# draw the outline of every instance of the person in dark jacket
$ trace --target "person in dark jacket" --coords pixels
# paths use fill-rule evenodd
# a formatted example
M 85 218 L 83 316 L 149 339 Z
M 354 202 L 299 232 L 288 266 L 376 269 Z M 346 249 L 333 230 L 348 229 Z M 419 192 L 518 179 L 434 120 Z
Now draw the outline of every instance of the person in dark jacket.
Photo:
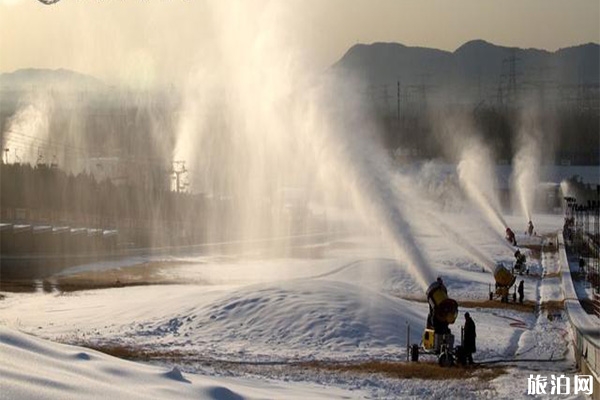
M 531 219 L 528 223 L 528 225 L 527 232 L 529 236 L 532 236 L 534 232 L 534 227 L 532 222 Z
M 472 353 L 476 352 L 476 328 L 475 324 L 473 320 L 470 316 L 469 312 L 465 312 L 465 320 L 464 331 L 463 342 L 462 346 L 465 353 L 467 364 L 473 364 Z
M 520 304 L 523 304 L 524 294 L 524 280 L 521 280 L 518 287 L 519 301 Z
M 511 229 L 507 227 L 506 230 L 506 240 L 514 246 L 518 246 L 517 245 L 516 237 L 514 233 Z

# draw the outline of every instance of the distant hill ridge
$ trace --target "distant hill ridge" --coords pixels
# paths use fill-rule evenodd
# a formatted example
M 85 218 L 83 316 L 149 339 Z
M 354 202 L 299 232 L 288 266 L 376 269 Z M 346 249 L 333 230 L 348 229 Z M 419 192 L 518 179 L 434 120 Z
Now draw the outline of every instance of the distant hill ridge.
M 102 81 L 92 76 L 66 69 L 24 68 L 26 69 L 19 69 L 13 72 L 0 74 L 0 89 L 12 89 L 16 90 L 25 89 L 29 87 L 41 87 L 72 88 L 80 88 L 97 89 L 106 86 Z
M 452 52 L 432 48 L 380 42 L 354 45 L 332 66 L 332 70 L 352 73 L 372 84 L 379 85 L 400 82 L 405 85 L 431 84 L 440 87 L 472 86 L 496 87 L 501 80 L 507 77 L 511 56 L 515 61 L 515 68 L 518 80 L 524 83 L 560 86 L 573 85 L 598 85 L 600 78 L 600 44 L 590 43 L 563 48 L 553 52 L 532 48 L 526 49 L 496 45 L 477 38 L 465 43 Z M 104 82 L 92 76 L 66 69 L 27 68 L 0 74 L 0 90 L 21 90 L 33 87 L 102 89 L 108 87 Z
M 512 57 L 518 80 L 522 82 L 538 83 L 542 81 L 549 85 L 575 85 L 586 84 L 597 85 L 600 77 L 600 44 L 590 43 L 560 49 L 553 52 L 545 50 L 500 46 L 481 40 L 472 40 L 460 46 L 453 52 L 423 47 L 412 47 L 397 43 L 383 43 L 359 44 L 352 46 L 342 58 L 331 67 L 335 71 L 343 71 L 355 74 L 373 84 L 388 84 L 400 81 L 405 84 L 420 84 L 426 82 L 430 84 L 443 86 L 464 85 L 496 85 L 508 73 Z

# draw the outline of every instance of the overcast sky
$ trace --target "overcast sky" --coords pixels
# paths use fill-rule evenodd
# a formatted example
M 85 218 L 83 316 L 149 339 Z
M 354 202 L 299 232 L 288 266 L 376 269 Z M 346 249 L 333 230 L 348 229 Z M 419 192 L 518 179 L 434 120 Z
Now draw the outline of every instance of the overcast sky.
M 153 82 L 175 81 L 224 52 L 235 51 L 232 41 L 247 47 L 271 35 L 277 39 L 277 51 L 298 54 L 307 66 L 323 69 L 335 62 L 355 43 L 398 42 L 406 45 L 430 47 L 452 51 L 468 40 L 483 39 L 499 45 L 540 48 L 553 51 L 559 48 L 600 40 L 600 9 L 598 0 L 404 0 L 313 0 L 245 1 L 241 2 L 188 0 L 61 0 L 55 5 L 44 5 L 38 0 L 0 0 L 0 73 L 28 67 L 69 68 L 107 80 L 128 81 L 143 76 Z M 239 30 L 239 35 L 230 35 Z

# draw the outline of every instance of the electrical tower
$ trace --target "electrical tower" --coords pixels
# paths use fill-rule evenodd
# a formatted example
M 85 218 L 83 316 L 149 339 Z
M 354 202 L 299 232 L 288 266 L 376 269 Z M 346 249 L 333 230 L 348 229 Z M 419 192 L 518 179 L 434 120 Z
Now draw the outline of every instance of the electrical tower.
M 172 171 L 170 171 L 174 178 L 176 182 L 176 192 L 179 193 L 185 189 L 189 184 L 182 182 L 181 178 L 183 174 L 187 174 L 188 171 L 185 166 L 185 161 L 173 161 Z
M 517 84 L 517 62 L 521 60 L 516 57 L 516 48 L 512 48 L 510 52 L 510 56 L 506 59 L 503 60 L 503 64 L 508 64 L 508 70 L 506 76 L 507 79 L 506 84 L 505 97 L 507 101 L 507 104 L 512 105 L 516 104 L 518 87 Z

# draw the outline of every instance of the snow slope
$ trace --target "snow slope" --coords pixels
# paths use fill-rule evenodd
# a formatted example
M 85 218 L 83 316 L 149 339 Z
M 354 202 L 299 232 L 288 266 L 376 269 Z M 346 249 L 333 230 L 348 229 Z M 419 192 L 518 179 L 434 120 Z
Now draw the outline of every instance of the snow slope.
M 191 374 L 184 374 L 176 367 L 169 369 L 125 361 L 85 348 L 52 343 L 0 326 L 0 397 L 4 399 L 29 399 L 40 398 L 52 400 L 109 398 L 114 399 L 161 399 L 186 398 L 220 400 L 263 399 L 267 398 L 288 399 L 344 399 L 359 393 L 311 384 L 288 383 L 284 385 L 273 382 L 243 379 L 208 377 Z
M 369 236 L 350 236 L 330 242 L 320 259 L 287 258 L 250 259 L 191 257 L 170 260 L 160 273 L 190 284 L 154 285 L 68 292 L 6 293 L 0 304 L 0 325 L 61 342 L 122 345 L 162 352 L 179 352 L 201 362 L 195 366 L 185 365 L 186 371 L 216 374 L 206 370 L 201 361 L 214 360 L 255 365 L 303 360 L 365 361 L 375 359 L 402 361 L 406 359 L 406 330 L 410 324 L 410 343 L 419 343 L 428 310 L 422 290 L 404 267 L 402 259 L 395 259 L 384 243 Z M 261 380 L 245 384 L 243 379 L 208 378 L 188 373 L 183 377 L 192 382 L 182 389 L 180 381 L 166 379 L 162 374 L 172 367 L 165 365 L 163 370 L 114 360 L 108 366 L 99 363 L 89 371 L 91 392 L 103 388 L 96 382 L 113 382 L 114 397 L 127 398 L 128 376 L 135 382 L 150 382 L 139 397 L 168 397 L 163 391 L 176 393 L 175 397 L 236 398 L 228 390 L 246 398 L 293 398 L 292 394 L 309 398 L 362 397 L 365 393 L 329 391 L 333 388 L 353 389 L 364 388 L 368 397 L 397 398 L 416 396 L 484 397 L 509 398 L 526 393 L 526 378 L 508 387 L 503 377 L 489 384 L 474 382 L 446 382 L 441 386 L 435 382 L 354 376 L 289 375 L 274 371 L 263 373 L 269 378 L 284 379 L 279 392 Z M 460 308 L 459 318 L 452 328 L 458 344 L 465 311 L 469 311 L 477 324 L 478 335 L 476 361 L 518 360 L 512 375 L 525 377 L 529 371 L 571 371 L 573 362 L 568 353 L 569 330 L 565 321 L 549 321 L 543 316 L 506 309 Z M 93 364 L 76 357 L 80 353 L 92 355 L 91 360 L 111 358 L 86 350 L 48 351 L 37 340 L 3 327 L 3 344 L 2 371 L 11 390 L 45 390 L 47 385 L 60 393 L 51 398 L 68 398 L 70 388 L 81 369 L 71 364 Z M 486 300 L 492 275 L 473 260 L 451 240 L 436 232 L 420 232 L 419 239 L 434 269 L 443 277 L 451 296 L 458 300 Z M 491 257 L 494 262 L 513 262 L 513 248 L 484 235 L 466 216 L 450 215 L 457 232 Z M 556 299 L 556 281 L 551 276 L 543 281 L 539 275 L 526 277 L 526 298 L 530 300 Z M 535 219 L 540 232 L 545 226 L 550 232 L 560 226 L 560 215 Z M 549 258 L 542 263 L 547 272 L 557 272 L 556 259 Z M 116 364 L 133 366 L 122 375 L 112 376 Z M 322 382 L 327 386 L 327 396 L 318 388 L 314 389 L 305 381 Z M 540 364 L 517 364 L 519 360 L 538 359 Z M 117 277 L 126 263 L 111 271 Z M 32 389 L 23 389 L 25 381 L 33 382 Z M 14 371 L 29 371 L 27 376 L 15 375 Z M 72 391 L 88 393 L 82 385 Z M 243 371 L 229 372 L 247 378 Z M 528 263 L 541 263 L 530 258 Z

